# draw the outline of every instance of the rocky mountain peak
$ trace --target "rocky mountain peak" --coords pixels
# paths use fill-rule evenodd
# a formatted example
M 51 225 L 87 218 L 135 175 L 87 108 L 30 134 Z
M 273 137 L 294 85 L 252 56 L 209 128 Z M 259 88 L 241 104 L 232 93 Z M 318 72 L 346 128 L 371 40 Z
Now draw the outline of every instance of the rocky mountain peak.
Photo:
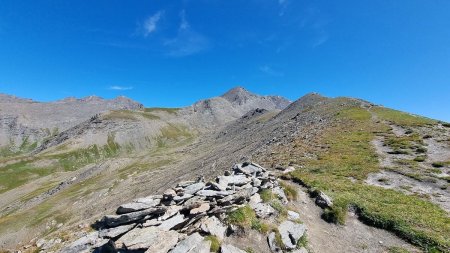
M 232 103 L 241 104 L 242 104 L 251 99 L 252 98 L 258 97 L 257 95 L 250 92 L 244 88 L 239 86 L 230 90 L 221 96 L 221 97 L 226 99 L 227 100 Z

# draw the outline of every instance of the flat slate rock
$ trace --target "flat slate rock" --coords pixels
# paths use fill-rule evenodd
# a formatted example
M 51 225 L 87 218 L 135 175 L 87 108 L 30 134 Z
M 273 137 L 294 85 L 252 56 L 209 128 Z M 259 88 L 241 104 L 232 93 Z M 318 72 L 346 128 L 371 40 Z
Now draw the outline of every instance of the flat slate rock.
M 197 192 L 196 195 L 207 197 L 222 197 L 227 196 L 233 193 L 229 192 L 230 191 L 223 191 L 205 190 L 201 190 Z
M 184 188 L 184 192 L 185 194 L 189 194 L 193 195 L 197 192 L 204 188 L 205 187 L 205 183 L 201 182 L 199 182 L 190 185 Z
M 206 252 L 204 253 L 209 253 L 210 249 L 210 245 L 211 243 L 210 241 L 206 241 L 199 233 L 194 233 L 189 236 L 184 239 L 184 240 L 180 241 L 170 253 L 192 253 L 196 252 L 201 253 Z
M 251 178 L 249 178 L 245 175 L 232 175 L 230 176 L 219 176 L 218 179 L 218 183 L 223 186 L 231 185 L 235 185 L 239 186 L 244 185 L 251 182 Z
M 129 225 L 125 225 L 107 229 L 99 231 L 99 237 L 106 238 L 115 238 L 124 234 L 132 229 L 136 226 L 135 224 L 131 224 Z
M 300 224 L 290 221 L 284 221 L 279 225 L 278 229 L 280 233 L 282 241 L 285 247 L 289 249 L 295 249 L 298 241 L 304 234 L 306 231 L 306 227 L 304 224 Z
M 146 203 L 142 203 L 136 202 L 124 204 L 118 207 L 117 211 L 115 212 L 118 214 L 124 214 L 138 211 L 154 207 L 159 204 L 160 200 L 155 200 L 150 204 Z
M 162 224 L 157 227 L 160 229 L 166 231 L 168 231 L 172 229 L 185 222 L 188 219 L 185 219 L 183 214 L 178 214 L 174 216 L 173 217 L 162 222 Z
M 228 244 L 222 244 L 220 253 L 246 253 L 246 251 L 240 249 L 232 245 Z
M 207 217 L 202 223 L 200 227 L 203 232 L 213 235 L 217 237 L 221 240 L 223 240 L 227 229 L 227 227 L 223 225 L 221 221 L 216 217 L 214 216 L 210 216 L 212 217 Z
M 165 207 L 154 207 L 156 208 L 151 208 L 140 211 L 125 214 L 119 215 L 107 215 L 103 217 L 102 222 L 108 227 L 117 227 L 117 226 L 133 222 L 140 220 L 149 215 L 153 215 L 165 213 L 166 209 Z
M 136 228 L 127 233 L 118 239 L 115 243 L 116 248 L 121 249 L 125 249 L 129 251 L 134 250 L 148 250 L 145 252 L 150 252 L 154 253 L 158 252 L 165 253 L 169 251 L 178 241 L 180 234 L 175 231 L 164 231 L 156 227 L 149 227 L 145 228 Z
M 255 212 L 257 217 L 262 218 L 266 218 L 272 215 L 276 212 L 276 210 L 268 204 L 264 203 L 258 203 L 252 206 L 252 207 Z
M 268 241 L 269 247 L 271 251 L 271 252 L 275 253 L 279 252 L 283 252 L 282 251 L 280 247 L 276 245 L 276 236 L 275 232 L 271 232 L 268 236 Z

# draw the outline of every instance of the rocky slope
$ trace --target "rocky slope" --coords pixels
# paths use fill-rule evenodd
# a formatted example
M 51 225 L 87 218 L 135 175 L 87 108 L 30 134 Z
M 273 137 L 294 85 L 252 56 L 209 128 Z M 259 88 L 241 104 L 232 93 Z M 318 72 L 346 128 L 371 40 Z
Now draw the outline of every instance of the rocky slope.
M 445 161 L 450 145 L 448 138 L 449 128 L 443 123 L 382 108 L 362 100 L 350 98 L 327 98 L 313 92 L 290 104 L 284 98 L 257 96 L 239 87 L 221 96 L 199 102 L 192 106 L 179 109 L 149 108 L 136 110 L 113 110 L 85 120 L 49 138 L 40 146 L 33 148 L 33 155 L 3 156 L 0 174 L 0 248 L 11 249 L 19 245 L 34 250 L 38 239 L 60 239 L 60 244 L 68 245 L 75 240 L 70 232 L 81 230 L 107 214 L 115 211 L 115 207 L 141 197 L 162 194 L 170 187 L 175 188 L 180 181 L 194 180 L 202 176 L 210 180 L 226 171 L 231 164 L 254 160 L 269 170 L 293 165 L 297 170 L 283 176 L 319 190 L 335 199 L 334 205 L 319 212 L 313 208 L 303 208 L 302 202 L 292 201 L 292 206 L 303 210 L 302 219 L 317 222 L 321 215 L 330 221 L 343 224 L 347 209 L 357 211 L 354 215 L 372 225 L 395 232 L 411 243 L 418 245 L 419 249 L 385 231 L 374 230 L 351 220 L 352 224 L 347 226 L 327 225 L 350 245 L 338 244 L 342 252 L 389 252 L 390 247 L 401 247 L 410 251 L 430 249 L 444 251 L 450 244 L 444 235 L 449 234 L 448 213 L 430 202 L 445 197 L 418 195 L 400 191 L 394 191 L 373 183 L 376 173 L 382 172 L 377 153 L 371 141 L 377 138 L 392 139 L 390 123 L 417 132 L 412 138 L 409 133 L 394 140 L 394 146 L 403 143 L 408 152 L 417 152 L 417 138 L 429 134 L 421 145 L 431 145 L 425 165 L 440 162 L 439 174 L 426 167 L 418 172 L 432 175 L 444 196 L 450 196 L 448 188 L 444 188 L 450 164 Z M 245 250 L 246 243 L 267 246 L 267 234 L 249 227 L 239 236 L 225 237 L 224 242 Z M 312 226 L 311 231 L 316 237 L 311 240 L 311 252 L 326 248 L 327 244 L 320 246 L 320 242 L 327 241 L 326 235 Z M 374 239 L 349 239 L 359 236 L 349 231 L 350 226 Z M 415 215 L 414 208 L 421 210 L 422 218 Z M 256 253 L 271 249 L 255 247 Z M 384 224 L 402 224 L 402 226 L 389 226 Z M 383 205 L 398 202 L 402 205 Z

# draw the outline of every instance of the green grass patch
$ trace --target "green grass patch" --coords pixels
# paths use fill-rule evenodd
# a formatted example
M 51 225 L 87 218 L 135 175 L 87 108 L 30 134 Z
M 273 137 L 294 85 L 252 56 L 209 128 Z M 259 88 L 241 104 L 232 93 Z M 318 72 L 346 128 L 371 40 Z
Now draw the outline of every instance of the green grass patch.
M 210 248 L 210 252 L 219 252 L 221 244 L 219 240 L 216 236 L 212 235 L 209 235 L 205 237 L 205 240 L 207 240 L 211 242 Z
M 381 119 L 391 122 L 397 125 L 406 126 L 404 127 L 411 126 L 416 126 L 433 125 L 437 124 L 437 121 L 435 120 L 424 117 L 403 112 L 395 110 L 382 107 L 375 107 L 370 110 L 374 113 Z
M 403 248 L 394 246 L 395 247 L 391 247 L 388 249 L 388 253 L 409 253 L 409 251 Z
M 289 201 L 293 201 L 297 200 L 298 196 L 298 193 L 296 188 L 290 185 L 283 182 L 280 182 L 280 184 L 283 189 L 286 196 Z
M 358 116 L 343 117 L 341 113 L 337 120 L 337 124 L 322 136 L 322 142 L 329 144 L 329 150 L 320 153 L 320 160 L 302 160 L 297 163 L 303 165 L 305 169 L 293 172 L 292 176 L 306 185 L 323 191 L 334 199 L 334 205 L 332 209 L 328 210 L 326 215 L 335 222 L 341 223 L 348 206 L 354 206 L 358 210 L 359 216 L 362 220 L 371 225 L 389 230 L 417 245 L 427 250 L 434 248 L 444 251 L 450 247 L 450 219 L 447 213 L 436 205 L 417 196 L 406 195 L 398 191 L 363 184 L 369 173 L 376 172 L 380 170 L 376 153 L 370 143 L 375 137 L 374 133 L 388 132 L 387 126 L 381 123 L 375 123 L 370 120 L 370 113 L 363 108 L 352 108 L 349 114 Z M 429 121 L 411 116 L 402 115 L 398 118 L 393 116 L 391 111 L 383 117 L 390 116 L 392 120 L 413 125 Z M 352 182 L 347 178 L 351 177 L 360 180 Z
M 145 107 L 144 112 L 165 112 L 171 114 L 175 114 L 182 108 L 163 108 L 157 107 L 154 107 L 150 108 L 146 108 Z
M 419 162 L 424 162 L 426 160 L 426 156 L 418 156 L 414 158 L 414 161 Z
M 256 215 L 252 208 L 250 206 L 246 205 L 242 207 L 241 207 L 236 210 L 229 213 L 227 218 L 229 223 L 233 224 L 238 225 L 245 227 L 250 227 L 252 223 L 252 221 L 256 219 Z
M 264 203 L 267 203 L 273 200 L 274 199 L 276 199 L 275 195 L 273 193 L 270 189 L 264 189 L 259 193 L 261 198 Z

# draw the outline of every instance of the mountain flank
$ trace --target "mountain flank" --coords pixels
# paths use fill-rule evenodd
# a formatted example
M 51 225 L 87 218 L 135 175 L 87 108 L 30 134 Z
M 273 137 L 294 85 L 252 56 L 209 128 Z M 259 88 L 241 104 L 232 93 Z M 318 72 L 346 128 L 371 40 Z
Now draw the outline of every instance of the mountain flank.
M 137 102 L 134 108 L 117 108 L 89 115 L 61 131 L 40 136 L 38 128 L 18 132 L 22 139 L 36 140 L 36 144 L 21 145 L 5 143 L 1 157 L 0 180 L 0 247 L 9 250 L 53 252 L 61 250 L 91 232 L 90 226 L 95 226 L 97 220 L 116 211 L 116 207 L 146 196 L 162 195 L 171 187 L 179 197 L 184 196 L 176 185 L 183 181 L 195 181 L 199 178 L 218 183 L 216 177 L 226 172 L 229 177 L 231 165 L 253 161 L 273 175 L 272 182 L 280 185 L 285 195 L 291 198 L 284 210 L 266 194 L 259 192 L 261 198 L 281 215 L 273 216 L 277 222 L 267 228 L 260 219 L 233 225 L 238 233 L 211 241 L 209 249 L 227 250 L 228 245 L 249 252 L 294 252 L 298 250 L 310 252 L 450 252 L 449 186 L 450 162 L 450 124 L 386 108 L 355 98 L 328 98 L 316 93 L 310 93 L 293 102 L 277 96 L 258 96 L 238 87 L 220 96 L 200 101 L 185 108 L 142 108 Z M 288 220 L 287 210 L 299 214 L 298 223 L 307 225 L 306 237 L 297 249 L 286 248 L 282 241 L 272 240 L 272 250 L 268 238 L 283 222 Z M 213 215 L 226 226 L 233 224 L 222 218 L 232 215 L 232 211 Z M 211 206 L 222 201 L 223 197 L 205 197 L 205 201 Z M 10 125 L 2 125 L 2 130 L 9 139 L 13 132 Z M 204 238 L 210 234 L 195 230 L 183 231 L 189 236 L 199 233 Z M 174 215 L 179 219 L 194 218 L 178 210 Z M 88 103 L 105 103 L 96 98 L 90 98 Z M 15 104 L 23 100 L 7 96 Z M 241 209 L 241 216 L 253 215 Z M 248 205 L 244 200 L 237 209 Z M 139 238 L 140 233 L 133 233 L 134 238 Z M 213 183 L 205 191 L 213 190 Z M 170 201 L 163 208 L 173 206 Z M 52 102 L 50 107 L 61 102 Z M 174 245 L 182 241 L 179 237 Z M 24 117 L 17 113 L 14 117 Z

